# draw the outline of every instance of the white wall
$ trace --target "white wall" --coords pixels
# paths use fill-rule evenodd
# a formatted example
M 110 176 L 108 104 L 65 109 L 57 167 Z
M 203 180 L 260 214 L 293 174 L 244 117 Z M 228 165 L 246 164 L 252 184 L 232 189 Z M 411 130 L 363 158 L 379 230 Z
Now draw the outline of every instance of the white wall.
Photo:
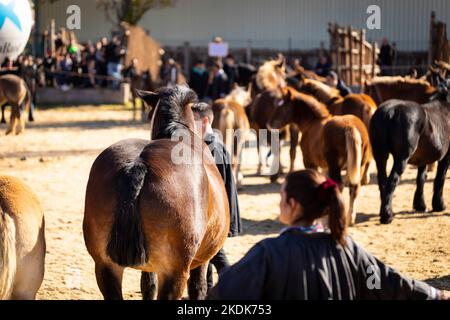
M 337 22 L 342 25 L 350 24 L 359 28 L 364 27 L 367 19 L 366 10 L 369 5 L 378 4 L 382 10 L 382 29 L 378 31 L 368 31 L 368 39 L 379 40 L 386 36 L 398 44 L 399 49 L 412 50 L 426 50 L 428 45 L 430 14 L 432 10 L 436 11 L 438 19 L 445 21 L 450 25 L 450 0 L 271 0 L 176 0 L 176 7 L 150 11 L 141 22 L 141 26 L 150 31 L 153 37 L 160 42 L 167 45 L 180 45 L 185 41 L 189 41 L 194 45 L 205 45 L 213 36 L 220 35 L 234 47 L 244 47 L 248 39 L 252 41 L 253 46 L 280 49 L 287 49 L 291 38 L 292 49 L 318 48 L 322 40 L 328 47 L 329 37 L 327 31 L 328 22 Z M 96 9 L 94 0 L 77 1 L 82 10 L 82 31 L 78 33 L 81 40 L 96 39 L 109 32 L 111 26 L 106 20 L 102 12 Z M 44 24 L 52 16 L 56 16 L 58 24 L 63 23 L 67 5 L 76 2 L 69 0 L 61 0 L 53 5 L 46 5 L 42 9 L 43 15 L 41 20 Z

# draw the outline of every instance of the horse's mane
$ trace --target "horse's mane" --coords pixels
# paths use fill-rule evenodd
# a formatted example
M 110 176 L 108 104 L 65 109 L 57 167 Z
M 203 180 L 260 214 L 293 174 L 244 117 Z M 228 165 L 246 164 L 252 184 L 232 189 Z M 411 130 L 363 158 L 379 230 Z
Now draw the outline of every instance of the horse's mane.
M 155 113 L 152 126 L 152 140 L 170 138 L 176 130 L 189 128 L 189 123 L 183 117 L 184 108 L 189 104 L 193 103 L 197 100 L 197 96 L 195 92 L 187 87 L 183 86 L 177 86 L 174 88 L 162 88 L 157 91 L 159 98 L 158 110 Z
M 327 85 L 317 80 L 309 79 L 304 79 L 303 81 L 302 88 L 303 88 L 309 93 L 315 97 L 320 101 L 324 103 L 327 103 L 333 99 L 337 99 L 341 98 L 339 90 L 338 90 Z
M 277 90 L 281 87 L 285 86 L 285 82 L 284 77 L 285 69 L 284 67 L 278 70 L 277 66 L 282 62 L 279 60 L 271 60 L 273 61 L 268 61 L 263 64 L 259 69 L 256 76 L 256 82 L 261 90 L 268 90 L 272 91 Z
M 423 79 L 416 79 L 403 77 L 399 76 L 394 76 L 396 77 L 376 77 L 367 83 L 369 85 L 380 85 L 378 84 L 385 85 L 398 85 L 402 84 L 418 86 L 427 87 L 431 87 L 431 84 L 427 81 Z
M 288 88 L 291 94 L 292 99 L 294 106 L 305 109 L 305 105 L 311 113 L 312 118 L 317 118 L 322 119 L 330 117 L 330 113 L 325 105 L 313 96 L 299 92 L 292 88 Z

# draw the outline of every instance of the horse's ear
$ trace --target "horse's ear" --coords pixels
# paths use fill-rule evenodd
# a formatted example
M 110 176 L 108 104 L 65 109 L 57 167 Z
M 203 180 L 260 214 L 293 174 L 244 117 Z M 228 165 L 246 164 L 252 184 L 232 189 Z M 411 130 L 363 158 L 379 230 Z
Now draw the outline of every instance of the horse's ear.
M 141 99 L 148 105 L 154 107 L 157 105 L 160 99 L 160 96 L 156 93 L 148 91 L 138 90 L 136 89 L 135 91 L 137 96 Z

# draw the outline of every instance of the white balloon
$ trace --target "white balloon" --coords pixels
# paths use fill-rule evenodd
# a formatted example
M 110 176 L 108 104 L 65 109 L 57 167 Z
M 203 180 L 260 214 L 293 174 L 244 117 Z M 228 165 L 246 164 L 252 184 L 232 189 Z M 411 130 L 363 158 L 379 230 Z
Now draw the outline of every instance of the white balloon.
M 0 0 L 0 63 L 2 63 L 6 57 L 10 57 L 12 59 L 16 59 L 24 50 L 29 39 L 32 27 L 34 23 L 31 8 L 28 0 Z

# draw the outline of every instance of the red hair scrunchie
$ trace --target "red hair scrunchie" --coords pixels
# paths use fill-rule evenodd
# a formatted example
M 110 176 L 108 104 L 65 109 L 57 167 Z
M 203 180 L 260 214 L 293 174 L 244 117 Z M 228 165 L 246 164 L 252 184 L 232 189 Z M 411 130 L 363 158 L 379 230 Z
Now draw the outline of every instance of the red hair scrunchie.
M 319 188 L 318 193 L 318 199 L 321 201 L 325 202 L 329 200 L 331 191 L 333 191 L 338 188 L 338 184 L 333 180 L 329 178 L 327 178 L 326 181 L 321 184 L 318 188 Z

